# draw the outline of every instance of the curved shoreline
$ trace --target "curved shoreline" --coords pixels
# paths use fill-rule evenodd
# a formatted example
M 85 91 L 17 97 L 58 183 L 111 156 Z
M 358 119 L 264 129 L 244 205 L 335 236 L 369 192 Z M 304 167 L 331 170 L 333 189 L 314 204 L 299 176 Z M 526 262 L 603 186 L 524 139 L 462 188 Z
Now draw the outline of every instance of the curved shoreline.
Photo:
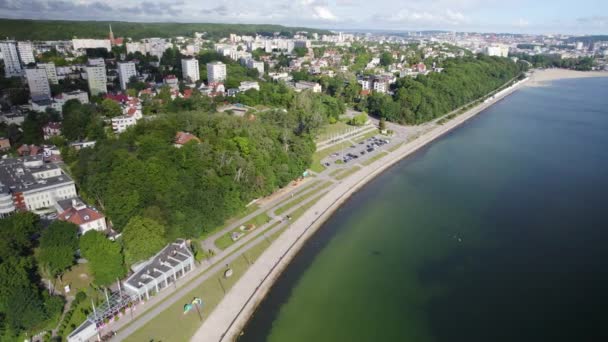
M 193 336 L 190 341 L 231 341 L 237 338 L 260 302 L 262 301 L 277 279 L 306 242 L 341 205 L 346 201 L 357 191 L 378 175 L 413 153 L 447 133 L 512 93 L 525 84 L 528 79 L 524 79 L 496 94 L 495 97 L 460 115 L 397 149 L 386 156 L 363 168 L 341 182 L 336 187 L 317 202 L 284 232 L 277 239 L 258 259 L 247 271 L 223 299 Z

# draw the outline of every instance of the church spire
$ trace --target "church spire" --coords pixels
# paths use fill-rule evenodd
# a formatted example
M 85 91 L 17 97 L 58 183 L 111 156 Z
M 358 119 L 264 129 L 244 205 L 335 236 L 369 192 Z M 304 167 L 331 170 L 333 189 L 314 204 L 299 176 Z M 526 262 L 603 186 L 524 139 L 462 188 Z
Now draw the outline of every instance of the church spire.
M 111 44 L 114 44 L 114 36 L 112 30 L 111 24 L 109 24 L 109 37 Z

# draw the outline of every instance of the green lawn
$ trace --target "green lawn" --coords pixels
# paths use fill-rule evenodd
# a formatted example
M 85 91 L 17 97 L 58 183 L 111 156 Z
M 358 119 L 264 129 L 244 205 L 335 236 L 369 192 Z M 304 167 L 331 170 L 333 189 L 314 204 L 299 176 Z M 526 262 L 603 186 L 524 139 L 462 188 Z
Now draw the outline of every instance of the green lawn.
M 244 209 L 243 211 L 236 216 L 233 217 L 229 219 L 221 226 L 216 227 L 210 231 L 204 233 L 204 234 L 198 239 L 203 240 L 214 233 L 215 232 L 222 230 L 229 226 L 235 222 L 243 218 L 259 209 L 259 206 L 256 204 L 252 204 Z
M 78 264 L 73 266 L 68 272 L 64 273 L 62 277 L 62 281 L 57 283 L 56 286 L 62 293 L 65 285 L 70 285 L 71 289 L 69 294 L 74 295 L 79 290 L 88 288 L 93 280 L 93 276 L 90 274 L 89 270 L 88 263 L 86 264 Z
M 330 173 L 329 172 L 329 176 L 333 177 L 337 175 L 345 170 L 344 168 L 339 168 L 335 170 Z
M 324 189 L 333 184 L 333 182 L 329 181 L 327 181 L 322 184 L 313 190 L 289 202 L 275 210 L 275 215 L 280 215 L 285 212 L 297 205 L 317 194 L 319 191 Z
M 214 243 L 216 247 L 222 250 L 226 249 L 228 247 L 234 243 L 230 236 L 232 232 L 241 232 L 247 234 L 248 232 L 240 230 L 240 227 L 237 228 L 228 233 L 224 234 L 220 238 L 216 239 Z M 251 224 L 256 225 L 256 228 L 261 226 L 265 224 L 271 220 L 270 216 L 265 212 L 256 216 L 242 225 L 247 226 Z
M 379 153 L 378 153 L 374 156 L 363 162 L 361 163 L 366 166 L 371 164 L 381 158 L 389 154 L 388 153 L 388 152 L 383 151 Z
M 312 157 L 312 163 L 310 169 L 315 172 L 319 173 L 325 170 L 325 166 L 321 165 L 321 160 L 332 154 L 340 151 L 353 144 L 346 140 L 345 142 L 340 143 L 328 148 L 326 148 L 320 151 L 315 152 Z
M 346 170 L 335 177 L 337 180 L 341 180 L 360 170 L 362 168 L 359 166 L 354 166 L 354 167 L 347 169 Z

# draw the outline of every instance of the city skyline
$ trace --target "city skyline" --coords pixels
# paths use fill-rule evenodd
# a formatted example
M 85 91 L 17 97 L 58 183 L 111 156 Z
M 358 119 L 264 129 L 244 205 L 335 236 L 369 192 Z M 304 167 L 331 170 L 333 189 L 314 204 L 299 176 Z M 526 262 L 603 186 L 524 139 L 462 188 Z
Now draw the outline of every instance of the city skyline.
M 575 6 L 564 0 L 533 2 L 517 0 L 506 3 L 493 0 L 483 2 L 479 0 L 437 0 L 423 1 L 419 0 L 395 2 L 386 0 L 367 2 L 360 0 L 300 0 L 288 3 L 281 1 L 237 1 L 227 5 L 218 0 L 212 0 L 201 3 L 178 1 L 171 2 L 162 0 L 158 2 L 127 0 L 92 1 L 88 0 L 0 0 L 0 17 L 16 19 L 111 20 L 142 22 L 200 22 L 223 23 L 275 24 L 331 29 L 434 30 L 548 34 L 600 34 L 608 32 L 608 15 L 594 15 L 608 12 L 608 3 L 591 0 L 584 0 Z

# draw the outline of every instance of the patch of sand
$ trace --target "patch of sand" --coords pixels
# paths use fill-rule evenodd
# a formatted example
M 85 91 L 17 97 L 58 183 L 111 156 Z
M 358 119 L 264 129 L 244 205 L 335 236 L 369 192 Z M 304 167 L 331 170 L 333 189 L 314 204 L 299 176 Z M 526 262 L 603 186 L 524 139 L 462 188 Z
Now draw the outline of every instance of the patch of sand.
M 608 77 L 608 72 L 604 71 L 579 71 L 564 69 L 552 68 L 550 69 L 546 69 L 534 70 L 529 81 L 525 84 L 528 86 L 544 86 L 548 85 L 552 81 L 563 79 L 583 78 L 596 77 Z

